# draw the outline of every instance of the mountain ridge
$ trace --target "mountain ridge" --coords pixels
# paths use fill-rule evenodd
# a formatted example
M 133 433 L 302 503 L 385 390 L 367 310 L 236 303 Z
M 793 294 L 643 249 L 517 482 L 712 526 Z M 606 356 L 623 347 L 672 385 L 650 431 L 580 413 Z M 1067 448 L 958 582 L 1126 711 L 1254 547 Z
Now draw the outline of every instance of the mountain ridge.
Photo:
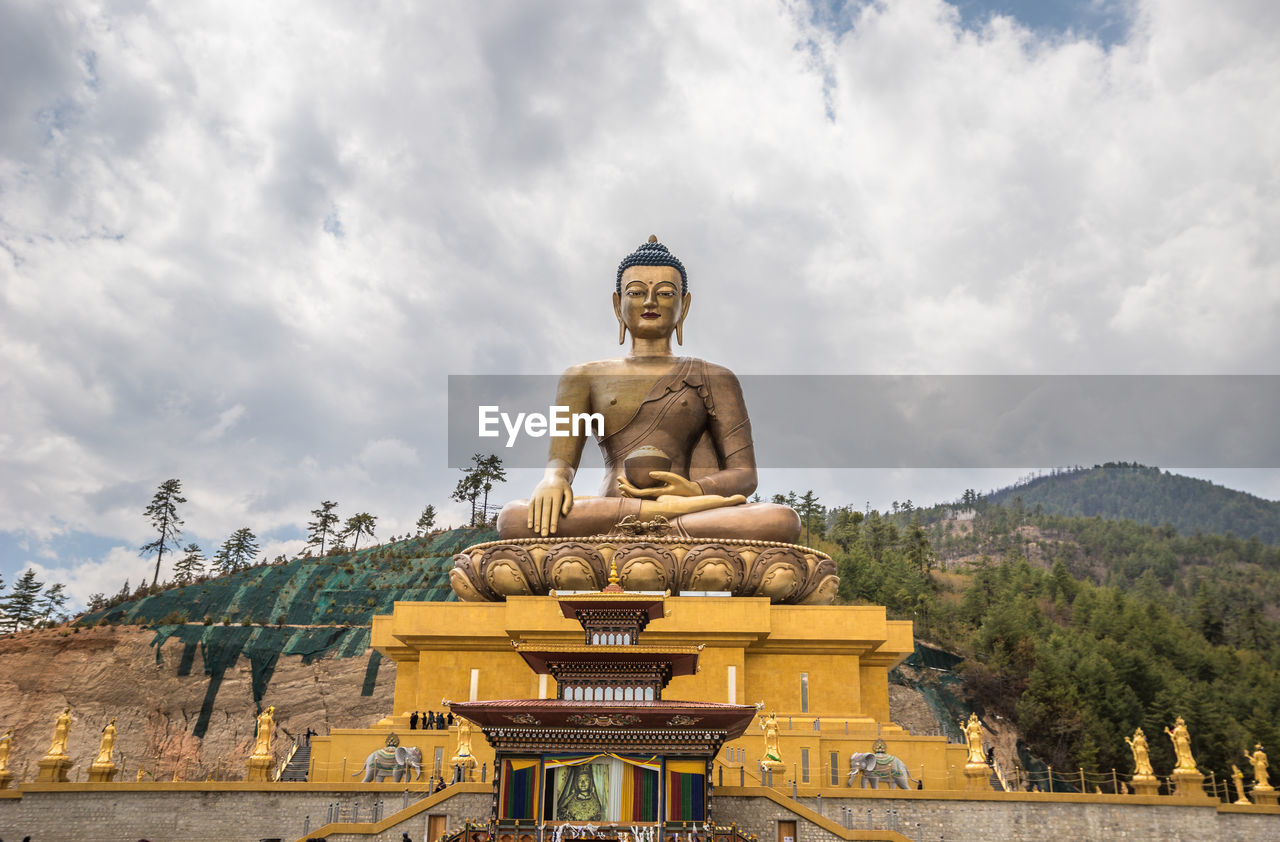
M 1040 506 L 1047 513 L 1076 517 L 1100 517 L 1110 520 L 1129 520 L 1154 526 L 1172 525 L 1181 534 L 1207 533 L 1229 535 L 1244 539 L 1256 538 L 1264 544 L 1280 545 L 1280 503 L 1204 480 L 1134 463 L 1110 462 L 1088 468 L 1075 468 L 1044 474 L 985 495 L 987 502 L 1008 505 L 1021 498 L 1022 505 L 1030 509 Z

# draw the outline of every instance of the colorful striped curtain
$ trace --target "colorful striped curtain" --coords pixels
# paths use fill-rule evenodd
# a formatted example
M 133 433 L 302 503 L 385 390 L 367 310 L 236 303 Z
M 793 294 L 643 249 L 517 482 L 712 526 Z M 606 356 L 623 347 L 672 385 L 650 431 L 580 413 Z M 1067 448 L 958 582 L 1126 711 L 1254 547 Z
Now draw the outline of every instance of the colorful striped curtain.
M 630 822 L 653 822 L 658 820 L 658 791 L 660 780 L 660 766 L 655 757 L 650 763 L 637 758 L 619 757 L 623 761 L 621 786 L 619 788 L 621 799 L 619 811 L 619 820 Z
M 667 775 L 667 818 L 671 821 L 703 821 L 705 817 L 706 766 L 704 761 L 668 760 L 666 765 Z
M 538 759 L 508 759 L 503 761 L 499 813 L 502 819 L 532 820 L 536 818 L 535 811 L 537 788 L 537 773 Z

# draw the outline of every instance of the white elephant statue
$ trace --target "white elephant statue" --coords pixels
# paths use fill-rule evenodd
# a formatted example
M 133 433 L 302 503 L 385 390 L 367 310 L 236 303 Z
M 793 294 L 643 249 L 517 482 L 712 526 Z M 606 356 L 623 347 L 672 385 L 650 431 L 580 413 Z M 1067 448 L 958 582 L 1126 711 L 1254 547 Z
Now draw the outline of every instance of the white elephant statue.
M 850 771 L 847 784 L 852 787 L 854 776 L 862 774 L 862 788 L 877 789 L 881 782 L 887 783 L 890 788 L 912 789 L 915 779 L 911 777 L 905 764 L 901 759 L 887 752 L 887 747 L 882 741 L 876 740 L 873 752 L 867 753 L 861 752 L 853 753 L 850 758 Z
M 423 774 L 422 763 L 422 750 L 416 746 L 410 747 L 397 747 L 395 757 L 396 765 L 392 780 L 398 782 L 416 780 L 421 780 Z
M 363 769 L 364 774 L 363 782 L 382 782 L 387 776 L 396 782 L 422 779 L 422 756 L 421 749 L 417 747 L 406 747 L 389 744 L 372 752 L 367 756 Z M 352 776 L 361 774 L 361 770 L 357 770 Z

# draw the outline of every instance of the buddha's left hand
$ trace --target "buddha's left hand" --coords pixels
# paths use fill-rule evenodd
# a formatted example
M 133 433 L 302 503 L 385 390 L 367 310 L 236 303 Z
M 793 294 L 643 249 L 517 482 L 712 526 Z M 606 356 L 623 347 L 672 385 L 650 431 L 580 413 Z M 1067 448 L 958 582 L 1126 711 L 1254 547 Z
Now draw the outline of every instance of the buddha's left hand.
M 689 497 L 703 495 L 703 490 L 699 484 L 675 473 L 663 471 L 651 471 L 649 477 L 663 484 L 641 489 L 637 488 L 627 481 L 625 477 L 619 477 L 618 484 L 622 496 L 627 497 L 655 499 L 662 496 L 672 496 Z

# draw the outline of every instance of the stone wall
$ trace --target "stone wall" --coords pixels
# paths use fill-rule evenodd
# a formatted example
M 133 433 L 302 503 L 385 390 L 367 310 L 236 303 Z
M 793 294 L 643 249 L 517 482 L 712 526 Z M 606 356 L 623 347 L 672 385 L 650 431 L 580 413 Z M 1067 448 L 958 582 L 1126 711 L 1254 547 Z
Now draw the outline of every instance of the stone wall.
M 766 797 L 751 789 L 719 788 L 713 806 L 716 823 L 736 822 L 744 831 L 758 835 L 761 842 L 776 842 L 778 820 L 797 820 L 797 842 L 836 842 L 846 821 L 853 830 L 883 830 L 893 828 L 911 840 L 992 840 L 996 842 L 1039 842 L 1046 839 L 1121 839 L 1139 841 L 1229 839 L 1241 842 L 1269 842 L 1280 838 L 1280 807 L 1237 807 L 1207 800 L 1198 804 L 1179 803 L 1168 797 L 1155 797 L 994 793 L 977 797 L 956 793 L 897 792 L 845 798 L 802 798 L 798 803 L 782 796 Z M 826 818 L 821 826 L 813 819 Z
M 487 818 L 492 792 L 490 784 L 463 784 L 416 803 L 399 818 L 393 816 L 403 805 L 403 787 L 394 784 L 335 786 L 278 783 L 268 788 L 246 784 L 176 783 L 103 785 L 26 785 L 18 792 L 0 792 L 0 839 L 19 839 L 30 834 L 35 842 L 248 842 L 277 838 L 287 842 L 303 839 L 308 815 L 312 834 L 322 829 L 332 803 L 358 804 L 362 818 L 370 816 L 375 800 L 383 799 L 385 820 L 378 825 L 338 826 L 325 831 L 328 842 L 398 842 L 406 831 L 415 842 L 425 842 L 430 815 L 444 815 L 450 831 L 466 820 Z M 1050 839 L 1124 839 L 1132 842 L 1219 839 L 1259 842 L 1280 839 L 1280 807 L 1239 807 L 1208 800 L 1192 804 L 1159 797 L 993 793 L 974 796 L 960 793 L 884 792 L 834 798 L 792 800 L 779 793 L 752 788 L 718 787 L 713 804 L 716 823 L 735 823 L 764 842 L 776 842 L 779 820 L 796 820 L 798 842 L 835 842 L 857 838 L 894 838 L 884 833 L 866 834 L 869 812 L 872 832 L 896 828 L 902 840 L 990 840 L 1016 842 Z
M 293 842 L 325 824 L 331 804 L 358 805 L 361 817 L 371 817 L 375 801 L 383 800 L 385 817 L 402 809 L 404 788 L 388 784 L 359 788 L 328 789 L 305 784 L 275 784 L 269 791 L 244 784 L 176 783 L 172 784 L 97 786 L 82 784 L 24 786 L 20 794 L 0 791 L 0 839 L 18 840 L 29 834 L 35 842 L 137 842 L 142 838 L 157 842 L 258 842 L 264 838 Z M 428 815 L 447 815 L 450 830 L 468 819 L 488 818 L 492 786 L 473 784 L 454 787 L 429 800 L 429 807 L 397 826 L 394 835 L 383 835 L 398 842 L 406 830 L 416 840 L 424 839 Z M 358 838 L 370 841 L 379 837 L 364 835 Z M 410 803 L 422 796 L 411 792 Z

